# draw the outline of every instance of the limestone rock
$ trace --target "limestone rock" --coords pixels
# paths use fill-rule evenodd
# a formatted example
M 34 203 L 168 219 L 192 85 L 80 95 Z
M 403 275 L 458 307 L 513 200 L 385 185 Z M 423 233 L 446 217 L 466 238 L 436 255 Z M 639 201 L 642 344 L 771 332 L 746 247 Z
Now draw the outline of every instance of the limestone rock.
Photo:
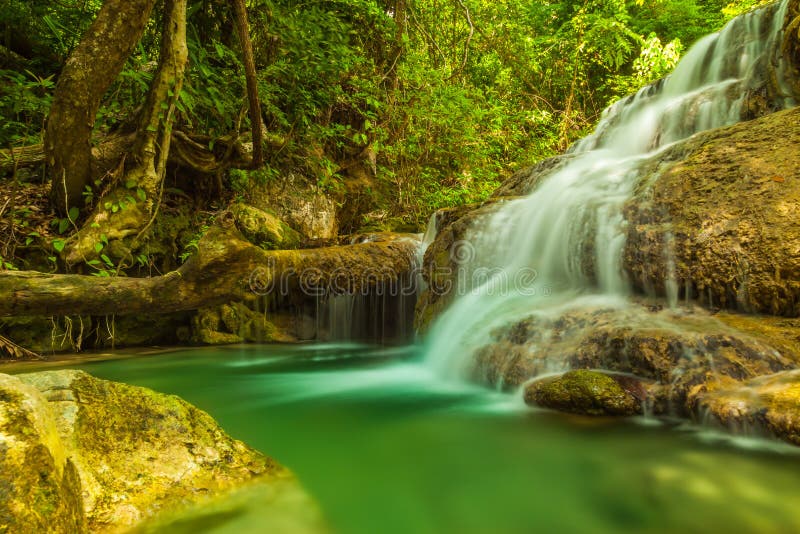
M 425 332 L 432 322 L 449 304 L 458 292 L 461 277 L 469 276 L 464 269 L 469 267 L 469 237 L 472 230 L 479 227 L 484 219 L 496 211 L 509 198 L 497 198 L 480 204 L 474 204 L 439 210 L 434 214 L 436 227 L 436 239 L 430 244 L 425 252 L 421 268 L 421 273 L 427 287 L 420 294 L 416 305 L 414 327 L 419 332 Z
M 331 197 L 323 193 L 313 184 L 301 176 L 289 175 L 282 178 L 280 183 L 268 183 L 255 185 L 248 191 L 247 204 L 266 212 L 270 211 L 309 240 L 331 240 L 337 237 L 339 229 L 337 202 Z
M 670 310 L 650 310 L 641 304 L 622 308 L 584 308 L 553 317 L 534 315 L 492 332 L 493 342 L 476 351 L 473 377 L 477 380 L 508 389 L 514 388 L 535 377 L 558 370 L 583 369 L 599 369 L 633 375 L 642 379 L 646 389 L 644 394 L 649 410 L 655 414 L 690 416 L 693 411 L 688 395 L 697 387 L 723 378 L 742 381 L 796 367 L 800 354 L 789 351 L 780 352 L 763 336 L 739 332 L 700 309 Z
M 527 404 L 532 404 L 572 413 L 588 415 L 601 415 L 628 416 L 642 413 L 643 390 L 636 379 L 619 375 L 614 375 L 591 370 L 578 370 L 568 372 L 556 377 L 549 377 L 533 382 L 525 388 L 524 398 Z
M 230 207 L 237 227 L 251 243 L 267 248 L 287 249 L 296 248 L 302 241 L 301 235 L 273 214 L 248 205 L 243 203 L 237 203 Z
M 800 371 L 794 370 L 757 378 L 741 383 L 728 380 L 721 380 L 697 389 L 689 396 L 696 419 L 708 424 L 713 423 L 742 435 L 766 435 L 776 437 L 795 445 L 800 445 Z
M 49 371 L 12 377 L 0 375 L 0 459 L 0 493 L 0 532 L 5 524 L 14 532 L 82 532 L 86 530 L 110 532 L 121 531 L 162 510 L 190 504 L 240 485 L 256 477 L 267 478 L 286 475 L 286 471 L 271 460 L 226 435 L 207 414 L 176 397 L 161 394 L 142 388 L 98 379 L 79 371 Z
M 667 152 L 654 162 L 625 208 L 625 218 L 629 223 L 623 264 L 638 290 L 665 296 L 667 275 L 666 256 L 673 255 L 675 265 L 675 278 L 681 293 L 700 300 L 709 306 L 796 317 L 800 314 L 800 107 L 729 127 L 699 134 Z

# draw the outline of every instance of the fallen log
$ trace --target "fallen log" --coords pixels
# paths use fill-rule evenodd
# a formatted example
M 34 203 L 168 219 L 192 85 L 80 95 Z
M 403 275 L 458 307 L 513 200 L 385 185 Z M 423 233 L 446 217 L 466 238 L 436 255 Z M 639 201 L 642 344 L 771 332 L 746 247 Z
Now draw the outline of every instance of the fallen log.
M 396 283 L 413 270 L 417 240 L 404 236 L 388 237 L 382 241 L 314 249 L 267 251 L 248 242 L 228 223 L 208 231 L 200 241 L 198 253 L 177 270 L 156 277 L 142 278 L 114 277 L 106 278 L 93 276 L 31 272 L 0 272 L 0 317 L 92 314 L 163 313 L 192 310 L 224 303 L 251 299 L 277 291 L 293 294 L 299 291 L 311 296 L 329 293 L 348 293 L 363 292 L 380 285 Z

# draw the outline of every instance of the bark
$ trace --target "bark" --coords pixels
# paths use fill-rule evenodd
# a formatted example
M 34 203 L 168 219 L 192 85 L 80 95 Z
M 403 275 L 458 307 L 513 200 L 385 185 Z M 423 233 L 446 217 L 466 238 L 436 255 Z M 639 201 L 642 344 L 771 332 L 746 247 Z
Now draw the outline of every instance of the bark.
M 187 311 L 238 300 L 246 300 L 275 291 L 316 293 L 363 291 L 376 285 L 395 282 L 412 271 L 417 241 L 398 236 L 384 241 L 306 250 L 266 251 L 249 243 L 235 230 L 230 227 L 213 227 L 199 243 L 199 252 L 179 269 L 158 277 L 144 278 L 113 277 L 105 278 L 77 275 L 47 274 L 35 272 L 0 272 L 0 316 L 93 315 Z
M 144 30 L 156 0 L 106 0 L 97 17 L 67 61 L 57 83 L 45 133 L 44 147 L 52 175 L 52 196 L 56 209 L 63 213 L 67 212 L 70 206 L 79 205 L 85 186 L 91 182 L 91 136 L 97 111 L 104 93 L 117 77 Z
M 182 87 L 188 55 L 188 48 L 186 42 L 186 18 L 187 0 L 165 0 L 165 14 L 158 70 L 151 84 L 147 99 L 139 123 L 135 151 L 135 167 L 126 173 L 126 180 L 134 180 L 147 194 L 150 205 L 157 194 L 163 176 L 167 158 L 170 150 L 171 135 L 175 104 Z
M 246 7 L 244 0 L 233 0 L 237 22 L 237 30 L 242 51 L 242 56 L 245 72 L 252 135 L 253 151 L 252 168 L 260 168 L 263 162 L 262 131 L 261 111 L 258 91 L 257 78 L 252 44 L 249 33 L 249 26 Z
M 4 150 L 0 150 L 0 174 L 4 174 L 12 171 L 16 169 L 34 166 L 43 163 L 45 159 L 43 144 L 36 144 L 27 146 L 8 149 Z
M 130 252 L 147 233 L 157 214 L 162 192 L 162 187 L 171 145 L 175 105 L 183 83 L 188 54 L 186 39 L 186 20 L 187 0 L 165 0 L 165 13 L 158 70 L 153 79 L 139 122 L 132 157 L 133 162 L 124 173 L 121 182 L 122 186 L 111 191 L 101 199 L 76 235 L 69 239 L 63 255 L 68 264 L 92 261 L 100 257 L 96 245 L 104 240 L 114 241 L 134 236 L 130 246 L 116 247 L 122 254 L 114 260 L 125 260 Z

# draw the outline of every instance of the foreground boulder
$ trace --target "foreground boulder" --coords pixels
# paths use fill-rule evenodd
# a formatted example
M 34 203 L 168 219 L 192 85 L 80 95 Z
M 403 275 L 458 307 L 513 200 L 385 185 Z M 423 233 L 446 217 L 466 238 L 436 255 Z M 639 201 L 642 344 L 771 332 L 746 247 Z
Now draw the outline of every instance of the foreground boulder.
M 142 388 L 98 379 L 79 371 L 52 371 L 14 376 L 0 375 L 0 502 L 0 532 L 114 532 L 123 530 L 161 511 L 188 505 L 254 480 L 286 479 L 290 476 L 286 470 L 268 458 L 226 435 L 209 415 L 174 396 L 164 395 Z

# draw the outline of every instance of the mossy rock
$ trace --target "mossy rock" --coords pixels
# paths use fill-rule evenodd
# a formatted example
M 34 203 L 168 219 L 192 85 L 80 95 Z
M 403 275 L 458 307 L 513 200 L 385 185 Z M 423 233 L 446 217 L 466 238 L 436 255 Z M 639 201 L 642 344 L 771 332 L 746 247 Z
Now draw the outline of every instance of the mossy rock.
M 792 370 L 741 382 L 730 380 L 719 380 L 697 388 L 690 394 L 690 401 L 696 418 L 711 424 L 716 424 L 739 435 L 762 436 L 772 436 L 792 444 L 800 446 L 800 371 Z
M 251 243 L 270 249 L 290 249 L 298 247 L 302 241 L 302 236 L 288 225 L 272 213 L 241 203 L 235 203 L 230 209 L 238 228 Z
M 121 531 L 159 512 L 202 501 L 253 480 L 292 480 L 291 475 L 275 462 L 226 435 L 210 416 L 177 397 L 158 393 L 142 388 L 98 379 L 79 371 L 50 371 L 16 376 L 0 375 L 0 471 L 0 532 L 40 532 L 71 533 L 88 531 Z
M 11 376 L 0 374 L 0 533 L 24 533 L 47 532 L 71 534 L 85 532 L 87 527 L 81 497 L 82 488 L 76 469 L 59 437 L 55 420 L 48 408 L 48 403 L 36 389 Z
M 211 345 L 221 345 L 248 342 L 293 342 L 298 340 L 283 328 L 278 327 L 261 312 L 254 311 L 242 302 L 233 302 L 214 308 L 205 308 L 197 311 L 191 322 L 192 326 L 191 341 L 198 344 Z
M 642 400 L 633 393 L 635 389 L 635 380 L 590 370 L 575 370 L 556 377 L 551 377 L 539 380 L 529 385 L 525 390 L 525 400 L 527 404 L 533 404 L 566 412 L 585 415 L 594 415 L 629 416 L 642 413 Z

